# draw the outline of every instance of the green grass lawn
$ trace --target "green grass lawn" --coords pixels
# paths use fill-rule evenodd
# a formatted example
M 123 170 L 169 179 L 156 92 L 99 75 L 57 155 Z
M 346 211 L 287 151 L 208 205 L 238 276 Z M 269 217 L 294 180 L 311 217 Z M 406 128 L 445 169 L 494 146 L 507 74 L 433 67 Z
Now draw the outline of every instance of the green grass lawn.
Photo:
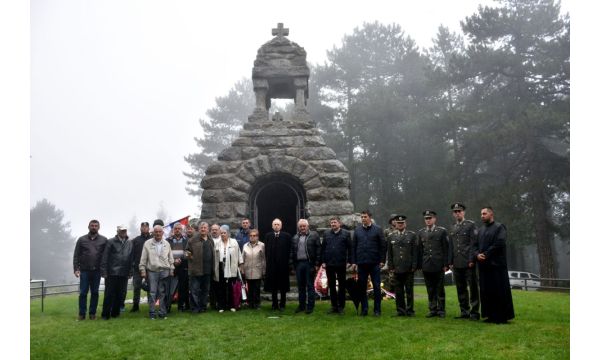
M 117 319 L 77 321 L 77 295 L 62 295 L 47 297 L 43 314 L 39 298 L 30 302 L 30 355 L 32 359 L 239 359 L 305 359 L 565 359 L 569 358 L 570 314 L 569 310 L 570 296 L 565 293 L 512 291 L 516 317 L 508 326 L 452 319 L 459 313 L 454 286 L 446 286 L 447 317 L 427 319 L 427 297 L 423 286 L 416 286 L 415 302 L 416 318 L 393 318 L 395 300 L 383 300 L 381 318 L 356 316 L 351 301 L 347 303 L 345 316 L 325 315 L 330 303 L 318 300 L 314 313 L 310 315 L 293 313 L 297 303 L 289 302 L 285 312 L 278 318 L 271 318 L 270 303 L 263 302 L 263 310 L 243 310 L 235 313 L 227 312 L 221 314 L 213 311 L 204 314 L 172 313 L 167 320 L 149 320 L 145 304 L 140 313 L 131 314 L 127 312 Z

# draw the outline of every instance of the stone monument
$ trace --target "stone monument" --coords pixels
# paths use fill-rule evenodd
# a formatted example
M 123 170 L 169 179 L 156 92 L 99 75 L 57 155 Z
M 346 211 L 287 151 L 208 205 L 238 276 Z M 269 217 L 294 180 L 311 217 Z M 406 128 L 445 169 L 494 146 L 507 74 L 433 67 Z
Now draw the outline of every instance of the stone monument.
M 276 217 L 282 219 L 284 231 L 295 234 L 297 219 L 308 218 L 312 228 L 327 228 L 330 216 L 339 216 L 344 224 L 352 226 L 354 207 L 350 199 L 350 179 L 346 167 L 337 159 L 334 151 L 327 147 L 307 109 L 309 69 L 306 62 L 306 50 L 287 38 L 289 31 L 280 23 L 272 32 L 274 38 L 259 48 L 252 72 L 253 87 L 256 99 L 256 107 L 236 139 L 231 146 L 220 153 L 217 161 L 207 168 L 201 183 L 203 190 L 201 219 L 210 223 L 230 224 L 233 229 L 239 226 L 242 217 L 249 217 L 262 236 L 271 230 L 271 222 Z M 284 118 L 277 112 L 269 118 L 271 99 L 294 99 L 294 109 L 289 119 Z

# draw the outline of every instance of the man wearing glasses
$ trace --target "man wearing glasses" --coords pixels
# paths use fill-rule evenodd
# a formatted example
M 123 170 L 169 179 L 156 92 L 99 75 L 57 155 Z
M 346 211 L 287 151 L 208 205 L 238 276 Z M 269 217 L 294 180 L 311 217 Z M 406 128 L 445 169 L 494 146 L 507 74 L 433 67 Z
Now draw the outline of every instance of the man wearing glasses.
M 450 206 L 456 221 L 451 227 L 449 236 L 452 247 L 450 250 L 450 267 L 453 272 L 456 285 L 458 298 L 460 309 L 460 316 L 455 317 L 466 319 L 475 320 L 479 320 L 480 316 L 479 311 L 479 295 L 478 282 L 475 264 L 476 260 L 478 242 L 476 225 L 473 221 L 465 219 L 465 214 L 466 206 L 460 203 L 455 203 Z

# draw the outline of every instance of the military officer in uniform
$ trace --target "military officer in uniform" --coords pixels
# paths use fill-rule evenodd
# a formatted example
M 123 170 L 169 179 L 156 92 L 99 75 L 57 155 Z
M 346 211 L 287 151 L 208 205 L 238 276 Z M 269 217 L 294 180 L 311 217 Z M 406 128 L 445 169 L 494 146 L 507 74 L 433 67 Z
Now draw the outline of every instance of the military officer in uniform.
M 429 210 L 425 210 L 423 214 L 426 227 L 418 231 L 418 239 L 420 259 L 429 301 L 429 314 L 425 317 L 445 317 L 445 302 L 444 273 L 448 270 L 449 254 L 448 256 L 449 242 L 448 235 L 446 229 L 436 225 L 437 215 L 435 211 Z
M 406 221 L 407 217 L 403 215 L 398 215 L 393 218 L 395 229 L 388 234 L 387 249 L 387 264 L 390 274 L 393 274 L 394 279 L 396 299 L 396 316 L 414 316 L 414 273 L 417 267 L 418 255 L 417 237 L 415 233 L 406 229 Z
M 383 288 L 389 291 L 394 291 L 395 285 L 395 281 L 394 274 L 389 270 L 387 262 L 381 270 L 381 274 L 382 284 Z M 389 236 L 395 229 L 394 225 L 396 216 L 396 214 L 391 214 L 388 223 L 388 227 L 384 231 L 384 237 L 386 241 L 386 249 L 389 242 Z
M 479 311 L 479 294 L 477 274 L 475 265 L 478 245 L 477 232 L 476 226 L 473 221 L 465 219 L 465 213 L 466 207 L 460 203 L 455 203 L 450 206 L 456 221 L 451 228 L 449 235 L 452 246 L 450 253 L 450 259 L 449 263 L 454 275 L 460 309 L 460 316 L 455 317 L 475 320 L 479 320 L 480 316 Z

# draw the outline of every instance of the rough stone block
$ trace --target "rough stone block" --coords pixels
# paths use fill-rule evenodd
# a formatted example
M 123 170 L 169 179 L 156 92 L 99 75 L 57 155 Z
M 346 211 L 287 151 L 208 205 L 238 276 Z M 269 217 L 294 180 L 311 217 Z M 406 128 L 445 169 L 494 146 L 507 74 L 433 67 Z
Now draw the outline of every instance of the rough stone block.
M 321 188 L 324 186 L 323 185 L 319 176 L 316 176 L 311 179 L 307 181 L 304 182 L 304 187 L 306 191 L 313 189 Z
M 230 175 L 216 174 L 218 175 L 208 175 L 203 178 L 201 182 L 201 187 L 204 189 L 222 189 L 230 187 L 233 183 L 233 177 Z
M 233 183 L 231 187 L 232 188 L 239 191 L 247 193 L 249 193 L 251 187 L 250 183 L 247 182 L 238 177 L 237 178 L 238 180 Z
M 207 167 L 205 171 L 205 175 L 208 175 L 219 174 L 223 172 L 222 164 L 220 163 L 213 163 Z
M 303 145 L 306 146 L 325 146 L 326 144 L 322 137 L 318 136 L 305 136 L 303 139 Z
M 257 157 L 260 153 L 260 149 L 256 147 L 245 147 L 243 148 L 242 149 L 242 159 L 245 160 L 251 159 Z
M 216 210 L 217 204 L 205 203 L 202 204 L 201 215 L 201 219 L 212 218 L 216 217 Z
M 307 190 L 307 200 L 311 201 L 334 200 L 349 200 L 349 188 L 316 188 L 318 189 Z
M 269 158 L 270 167 L 272 171 L 277 171 L 291 174 L 296 159 L 292 157 L 286 156 L 274 156 Z
M 216 217 L 220 219 L 229 218 L 234 216 L 233 214 L 233 210 L 231 204 L 232 203 L 221 203 L 216 205 Z
M 223 201 L 228 202 L 244 202 L 248 200 L 248 194 L 244 192 L 238 191 L 234 189 L 228 188 L 230 189 L 224 189 L 223 192 Z
M 342 172 L 337 173 L 322 173 L 320 176 L 322 182 L 325 187 L 333 188 L 338 187 L 350 187 L 350 179 L 348 173 Z
M 308 163 L 316 170 L 320 172 L 325 172 L 329 173 L 336 172 L 347 172 L 347 169 L 342 162 L 336 159 L 331 160 L 311 161 Z
M 221 189 L 216 190 L 212 189 L 208 189 L 203 191 L 202 196 L 202 200 L 203 204 L 212 203 L 219 203 L 223 201 L 223 190 Z
M 348 201 L 308 201 L 307 204 L 307 208 L 311 216 L 325 215 L 350 214 L 353 212 L 354 208 L 352 202 Z
M 256 179 L 252 172 L 247 169 L 246 168 L 247 164 L 245 164 L 243 168 L 240 169 L 236 175 L 238 177 L 248 183 L 253 183 L 255 180 Z
M 252 142 L 252 139 L 247 137 L 244 137 L 240 136 L 232 142 L 231 146 L 238 147 L 251 146 Z
M 218 156 L 218 160 L 225 161 L 233 161 L 240 160 L 242 159 L 241 154 L 241 148 L 237 147 L 229 147 L 221 152 Z

